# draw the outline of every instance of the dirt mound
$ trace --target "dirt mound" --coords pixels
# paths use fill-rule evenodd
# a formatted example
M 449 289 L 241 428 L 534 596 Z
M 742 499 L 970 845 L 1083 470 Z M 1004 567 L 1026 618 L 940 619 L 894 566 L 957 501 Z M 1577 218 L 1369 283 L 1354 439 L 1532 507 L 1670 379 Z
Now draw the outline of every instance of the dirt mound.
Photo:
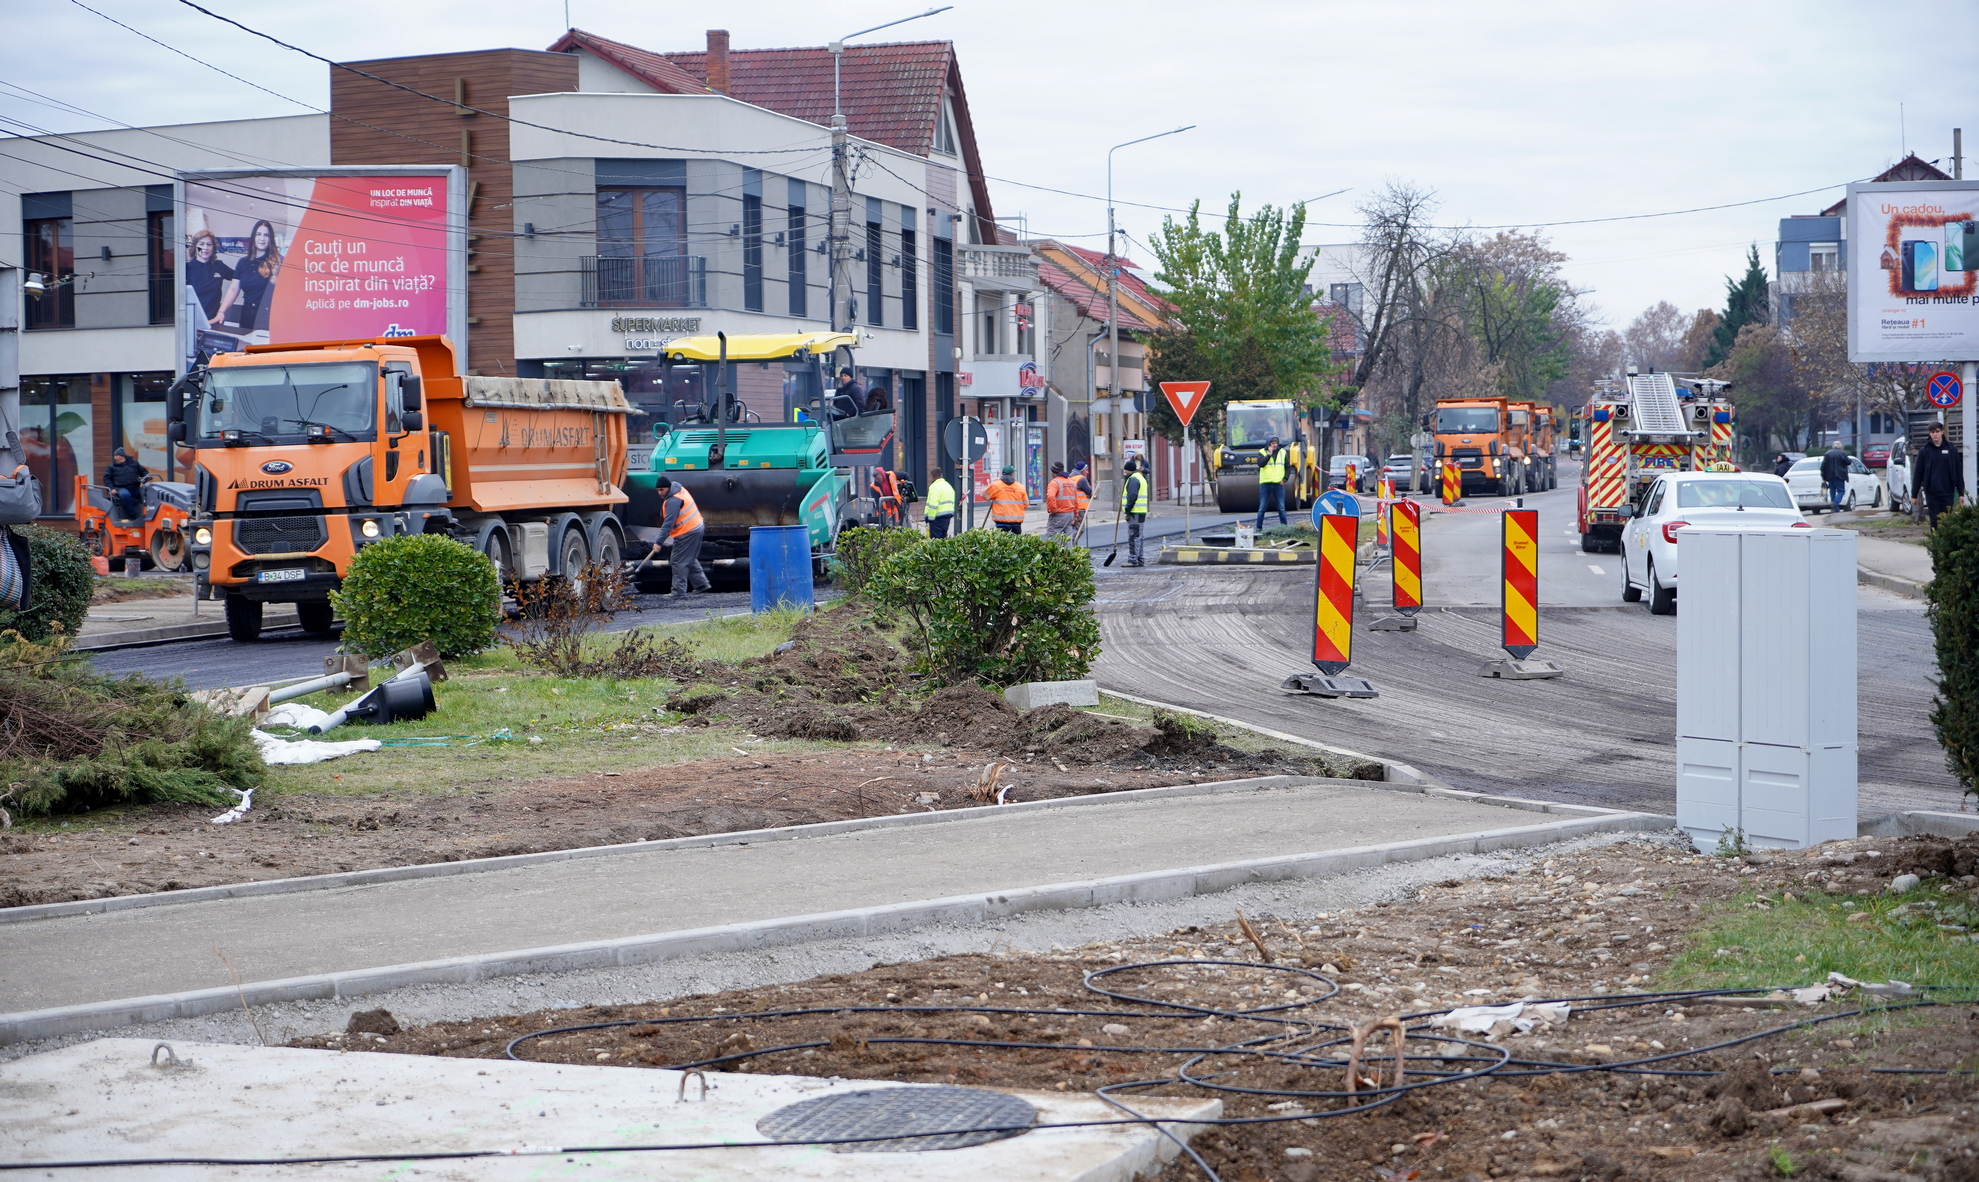
M 1933 836 L 1922 836 L 1904 839 L 1893 852 L 1896 866 L 1892 874 L 1913 873 L 1926 876 L 1935 874 L 1955 878 L 1979 874 L 1979 834 L 1970 834 L 1956 839 Z
M 741 663 L 751 688 L 759 693 L 842 704 L 891 700 L 914 681 L 907 656 L 893 640 L 889 625 L 858 611 L 842 610 L 811 615 L 796 625 L 790 642 L 772 654 Z

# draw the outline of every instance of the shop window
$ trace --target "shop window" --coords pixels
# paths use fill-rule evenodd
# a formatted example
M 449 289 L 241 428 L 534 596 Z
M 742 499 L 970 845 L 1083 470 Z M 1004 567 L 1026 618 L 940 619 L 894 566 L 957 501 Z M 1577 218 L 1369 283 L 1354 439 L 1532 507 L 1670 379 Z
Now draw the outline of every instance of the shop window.
M 918 267 L 915 230 L 904 226 L 901 232 L 901 285 L 902 327 L 907 330 L 918 330 Z
M 742 230 L 744 305 L 746 310 L 759 312 L 764 310 L 763 276 L 763 221 L 762 198 L 757 195 L 745 195 L 742 199 Z
M 93 415 L 89 374 L 24 377 L 21 388 L 20 435 L 27 464 L 43 489 L 43 515 L 68 516 L 74 513 L 73 481 L 77 474 L 95 475 Z
M 808 253 L 806 246 L 806 208 L 801 205 L 790 205 L 787 212 L 788 311 L 791 316 L 804 317 L 808 315 L 807 267 Z
M 28 220 L 23 223 L 26 271 L 41 275 L 47 290 L 42 295 L 29 295 L 26 300 L 26 327 L 31 329 L 75 326 L 73 219 L 64 217 Z
M 161 479 L 178 479 L 190 471 L 187 463 L 168 465 L 165 410 L 166 394 L 175 379 L 170 371 L 121 375 L 117 377 L 115 408 L 111 433 L 112 447 L 123 447 L 137 462 Z M 182 451 L 182 458 L 189 459 Z

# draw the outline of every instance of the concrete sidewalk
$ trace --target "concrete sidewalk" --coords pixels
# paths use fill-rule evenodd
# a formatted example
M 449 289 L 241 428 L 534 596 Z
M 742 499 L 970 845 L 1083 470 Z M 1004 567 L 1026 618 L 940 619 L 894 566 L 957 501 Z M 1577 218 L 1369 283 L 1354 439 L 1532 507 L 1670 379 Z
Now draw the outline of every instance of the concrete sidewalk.
M 1933 560 L 1927 547 L 1919 543 L 1870 537 L 1858 534 L 1857 547 L 1859 580 L 1900 594 L 1921 597 L 1934 575 Z
M 1091 798 L 1075 807 L 1007 814 L 988 808 L 940 825 L 929 823 L 756 844 L 648 851 L 369 886 L 171 905 L 0 926 L 0 1007 L 15 1013 L 201 990 L 233 990 L 223 952 L 244 983 L 283 980 L 835 913 L 838 935 L 854 911 L 970 896 L 975 907 L 1044 884 L 1082 883 L 1184 868 L 1200 868 L 1396 843 L 1556 826 L 1640 829 L 1668 823 L 1645 815 L 1577 809 L 1558 817 L 1476 800 L 1330 781 L 1244 791 L 1134 799 Z M 1238 871 L 1228 885 L 1282 873 Z M 1039 900 L 1033 906 L 1094 905 Z
M 224 605 L 216 601 L 199 602 L 192 598 L 189 579 L 186 594 L 90 606 L 71 648 L 89 650 L 175 640 L 227 636 Z M 263 626 L 267 632 L 300 626 L 293 605 L 271 604 L 264 609 Z

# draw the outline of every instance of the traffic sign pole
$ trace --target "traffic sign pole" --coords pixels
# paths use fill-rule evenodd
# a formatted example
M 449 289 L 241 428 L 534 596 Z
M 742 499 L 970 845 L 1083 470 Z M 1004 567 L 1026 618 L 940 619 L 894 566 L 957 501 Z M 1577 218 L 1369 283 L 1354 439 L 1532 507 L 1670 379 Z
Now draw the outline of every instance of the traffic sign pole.
M 1962 461 L 1964 484 L 1968 492 L 1968 498 L 1979 497 L 1979 449 L 1975 445 L 1975 416 L 1974 399 L 1963 399 L 1961 403 L 1961 423 Z M 1979 363 L 1968 361 L 1961 366 L 1964 387 L 1970 389 L 1979 379 Z
M 1203 403 L 1211 383 L 1207 381 L 1168 381 L 1160 383 L 1160 389 L 1184 427 L 1184 445 L 1183 472 L 1191 471 L 1192 442 L 1191 427 L 1193 416 Z M 1181 481 L 1185 510 L 1185 525 L 1184 546 L 1191 544 L 1192 521 L 1191 516 L 1192 501 L 1187 490 L 1189 481 Z

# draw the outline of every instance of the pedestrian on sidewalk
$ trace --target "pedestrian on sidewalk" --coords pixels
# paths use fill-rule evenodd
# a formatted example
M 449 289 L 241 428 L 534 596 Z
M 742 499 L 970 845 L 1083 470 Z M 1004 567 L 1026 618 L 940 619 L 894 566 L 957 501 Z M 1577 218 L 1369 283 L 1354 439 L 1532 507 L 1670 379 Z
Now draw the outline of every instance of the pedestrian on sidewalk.
M 1911 461 L 1912 483 L 1911 495 L 1914 502 L 1921 493 L 1927 510 L 1931 527 L 1935 528 L 1941 514 L 1967 495 L 1960 453 L 1946 441 L 1945 430 L 1941 423 L 1932 423 L 1928 429 L 1929 441 L 1915 451 Z
M 1837 441 L 1822 457 L 1820 472 L 1830 497 L 1832 508 L 1836 511 L 1840 510 L 1847 494 L 1850 458 Z
M 1284 489 L 1288 466 L 1288 458 L 1278 436 L 1272 435 L 1267 438 L 1264 450 L 1259 462 L 1259 506 L 1253 531 L 1262 531 L 1267 510 L 1276 509 L 1280 526 L 1290 523 L 1285 510 Z
M 924 504 L 924 516 L 931 539 L 946 538 L 949 534 L 956 513 L 957 495 L 954 486 L 948 481 L 940 468 L 930 469 L 930 482 Z
M 1144 464 L 1142 460 L 1135 458 L 1127 461 L 1125 467 L 1126 477 L 1123 490 L 1122 513 L 1128 524 L 1128 541 L 1129 559 L 1125 565 L 1129 567 L 1145 567 L 1143 531 L 1150 507 L 1149 484 L 1143 472 Z
M 1067 545 L 1071 545 L 1077 521 L 1078 495 L 1077 480 L 1066 474 L 1064 462 L 1060 461 L 1052 463 L 1052 475 L 1047 485 L 1045 505 L 1048 516 L 1045 538 L 1058 539 Z
M 1794 461 L 1785 453 L 1778 453 L 1773 470 L 1773 474 L 1778 477 L 1785 478 Z
M 1021 534 L 1027 503 L 1027 493 L 1021 484 L 1016 481 L 1014 466 L 1005 465 L 999 479 L 988 484 L 984 495 L 989 503 L 991 519 L 996 528 L 1008 533 Z
M 662 497 L 663 515 L 660 531 L 670 547 L 671 591 L 669 598 L 676 601 L 684 599 L 689 592 L 711 592 L 712 586 L 698 559 L 704 536 L 704 519 L 687 488 L 670 481 L 668 476 L 661 474 L 655 482 L 656 491 Z

